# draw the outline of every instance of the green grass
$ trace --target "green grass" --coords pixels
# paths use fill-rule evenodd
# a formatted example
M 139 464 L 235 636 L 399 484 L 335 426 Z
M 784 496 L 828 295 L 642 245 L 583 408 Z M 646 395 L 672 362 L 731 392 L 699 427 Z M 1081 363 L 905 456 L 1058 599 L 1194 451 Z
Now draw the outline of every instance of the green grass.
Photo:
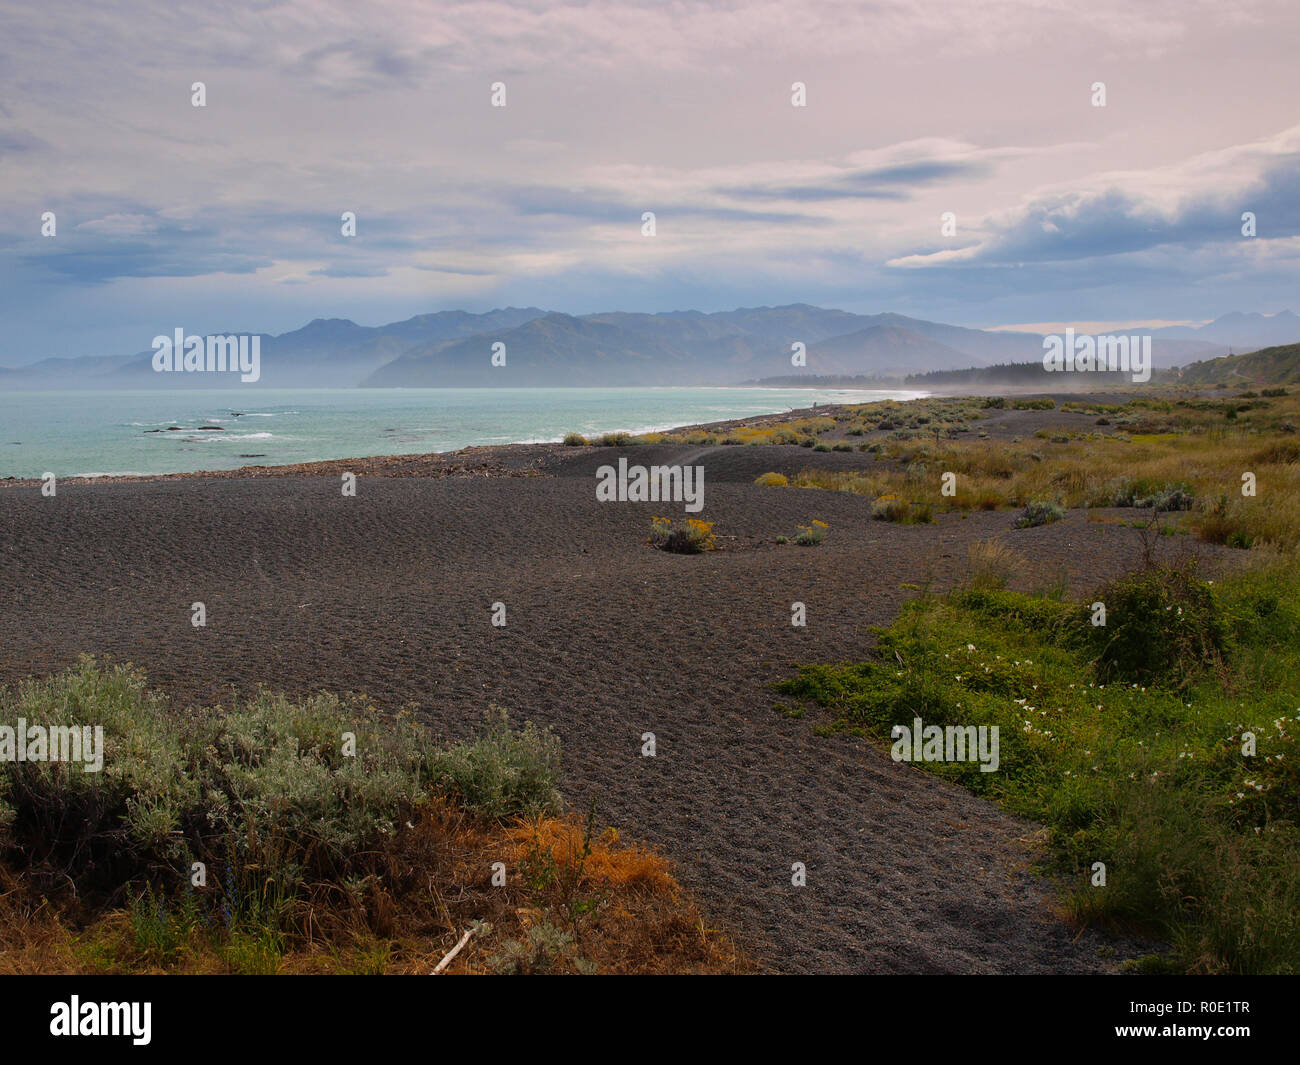
M 1050 869 L 1068 877 L 1068 905 L 1077 918 L 1150 933 L 1169 943 L 1177 967 L 1190 972 L 1300 973 L 1300 742 L 1300 573 L 1285 561 L 1210 585 L 1192 573 L 1134 575 L 1095 593 L 1109 607 L 1106 627 L 1093 627 L 1091 606 L 986 587 L 910 603 L 896 623 L 877 631 L 879 643 L 864 662 L 804 667 L 777 690 L 830 708 L 841 727 L 859 731 L 888 748 L 891 727 L 919 717 L 927 724 L 997 725 L 1000 730 L 1000 769 L 984 774 L 976 762 L 919 764 L 1048 827 Z M 1090 885 L 1094 862 L 1106 864 L 1106 887 Z M 1187 622 L 1152 626 L 1152 609 Z M 1255 734 L 1256 755 L 1243 755 L 1243 736 Z

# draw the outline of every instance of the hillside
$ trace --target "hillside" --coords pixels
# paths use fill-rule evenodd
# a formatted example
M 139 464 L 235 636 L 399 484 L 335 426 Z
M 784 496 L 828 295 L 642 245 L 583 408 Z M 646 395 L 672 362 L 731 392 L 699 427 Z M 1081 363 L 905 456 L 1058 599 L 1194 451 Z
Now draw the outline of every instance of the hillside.
M 867 316 L 797 304 L 785 307 L 744 309 L 708 314 L 692 311 L 651 314 L 615 312 L 581 316 L 550 314 L 494 334 L 484 334 L 451 344 L 433 344 L 417 347 L 379 368 L 362 383 L 368 387 L 530 386 L 691 385 L 728 384 L 773 376 L 891 374 L 985 363 L 987 352 L 1041 351 L 1041 339 L 1020 334 L 997 334 L 888 315 Z M 492 344 L 505 343 L 508 373 L 491 364 Z M 794 343 L 807 345 L 807 365 L 801 371 L 790 364 Z M 939 332 L 967 346 L 961 348 L 928 336 Z
M 1266 386 L 1300 384 L 1300 343 L 1267 348 L 1247 354 L 1226 356 L 1192 364 L 1182 369 L 1181 382 L 1195 385 Z
M 874 374 L 882 376 L 898 375 L 919 367 L 930 367 L 937 370 L 969 367 L 973 361 L 983 363 L 983 359 L 898 325 L 878 325 L 814 345 L 810 352 L 810 364 L 815 365 L 820 372 Z

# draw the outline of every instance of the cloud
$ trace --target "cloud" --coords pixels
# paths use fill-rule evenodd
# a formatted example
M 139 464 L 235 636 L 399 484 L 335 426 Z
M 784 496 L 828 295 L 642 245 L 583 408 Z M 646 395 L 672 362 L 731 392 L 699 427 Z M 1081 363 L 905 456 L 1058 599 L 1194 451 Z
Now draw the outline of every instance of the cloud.
M 0 201 L 0 363 L 63 334 L 90 335 L 102 316 L 147 318 L 158 305 L 256 307 L 270 324 L 292 329 L 301 310 L 379 320 L 479 299 L 585 309 L 807 302 L 971 320 L 997 314 L 1011 321 L 1199 317 L 1206 299 L 1264 300 L 1296 280 L 1299 196 L 1296 133 L 1262 136 L 1295 121 L 1288 102 L 1300 86 L 1291 52 L 1300 14 L 1281 0 L 1098 0 L 1086 5 L 1050 0 L 915 3 L 910 0 L 715 0 L 666 5 L 658 0 L 314 0 L 310 3 L 173 0 L 121 5 L 65 0 L 58 5 L 19 5 L 0 36 L 0 161 L 7 193 Z M 1111 106 L 1089 108 L 1086 89 L 1095 77 L 1109 81 Z M 951 209 L 962 220 L 957 240 L 939 239 L 939 215 Z M 510 107 L 490 108 L 489 85 L 508 82 Z M 1257 213 L 1260 238 L 1240 238 L 1241 211 Z M 58 238 L 38 236 L 42 211 L 57 211 Z M 807 81 L 809 107 L 790 106 L 791 81 Z M 190 107 L 189 85 L 206 81 L 208 107 Z M 357 212 L 357 237 L 341 236 L 339 215 Z M 641 237 L 641 214 L 656 212 L 658 236 Z
M 976 228 L 985 231 L 980 240 L 960 248 L 942 248 L 895 257 L 888 265 L 915 268 L 973 263 L 992 266 L 1105 258 L 1173 246 L 1185 248 L 1242 242 L 1242 212 L 1256 214 L 1259 240 L 1300 236 L 1300 125 L 1262 141 L 1200 155 L 1173 167 L 1105 175 L 1087 179 L 1075 187 L 1046 191 L 1013 208 L 991 214 Z
M 310 271 L 310 276 L 320 276 L 334 278 L 368 278 L 389 276 L 389 269 L 382 267 L 373 267 L 356 264 L 341 264 L 335 263 L 323 268 Z
M 778 184 L 723 187 L 717 190 L 720 194 L 743 199 L 769 199 L 811 202 L 851 199 L 907 200 L 917 189 L 941 183 L 987 177 L 991 171 L 989 163 L 978 161 L 935 159 L 874 168 L 847 169 L 829 174 L 819 181 L 801 185 Z

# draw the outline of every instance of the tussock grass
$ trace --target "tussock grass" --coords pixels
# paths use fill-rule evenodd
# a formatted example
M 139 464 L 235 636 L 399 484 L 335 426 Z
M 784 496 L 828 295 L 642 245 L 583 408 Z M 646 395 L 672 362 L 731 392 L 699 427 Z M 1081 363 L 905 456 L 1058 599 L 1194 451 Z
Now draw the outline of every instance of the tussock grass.
M 1010 547 L 1002 540 L 995 538 L 974 543 L 968 548 L 969 580 L 971 587 L 981 589 L 1004 589 L 1013 575 L 1025 569 L 1027 563 L 1023 556 Z

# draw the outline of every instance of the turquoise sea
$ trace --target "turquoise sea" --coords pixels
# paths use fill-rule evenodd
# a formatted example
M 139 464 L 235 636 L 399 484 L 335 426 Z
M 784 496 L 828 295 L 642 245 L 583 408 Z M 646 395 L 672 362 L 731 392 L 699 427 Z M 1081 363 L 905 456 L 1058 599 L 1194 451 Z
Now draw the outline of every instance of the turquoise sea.
M 186 472 L 378 455 L 451 451 L 470 445 L 556 441 L 568 432 L 643 431 L 778 412 L 814 404 L 914 398 L 924 393 L 844 390 L 670 387 L 597 389 L 339 389 L 17 392 L 0 395 L 0 477 L 37 478 L 50 471 L 58 477 Z

